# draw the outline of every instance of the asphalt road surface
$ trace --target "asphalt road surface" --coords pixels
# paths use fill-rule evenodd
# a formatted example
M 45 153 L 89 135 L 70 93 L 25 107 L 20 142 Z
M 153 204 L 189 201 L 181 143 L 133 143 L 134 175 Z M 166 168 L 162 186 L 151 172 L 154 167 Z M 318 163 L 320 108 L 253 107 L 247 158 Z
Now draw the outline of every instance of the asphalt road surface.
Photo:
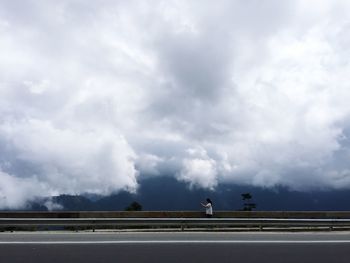
M 70 262 L 85 263 L 100 262 L 104 263 L 115 262 L 178 262 L 182 263 L 189 262 L 232 262 L 249 263 L 262 262 L 271 263 L 307 262 L 350 263 L 350 232 L 308 233 L 222 233 L 213 232 L 193 233 L 188 232 L 182 233 L 121 233 L 117 232 L 99 233 L 0 233 L 0 263 L 11 263 L 30 262 L 43 263 Z

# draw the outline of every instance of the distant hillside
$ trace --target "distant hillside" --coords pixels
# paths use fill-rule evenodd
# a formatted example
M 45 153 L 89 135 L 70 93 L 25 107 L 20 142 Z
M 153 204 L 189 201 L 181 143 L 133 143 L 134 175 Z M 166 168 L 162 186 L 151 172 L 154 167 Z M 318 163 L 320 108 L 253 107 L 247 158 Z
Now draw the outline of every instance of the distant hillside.
M 212 191 L 201 189 L 189 189 L 185 183 L 179 182 L 170 177 L 156 177 L 140 181 L 140 187 L 137 194 L 132 194 L 123 191 L 113 195 L 105 197 L 94 197 L 62 195 L 53 198 L 52 201 L 62 206 L 64 210 L 99 210 L 103 211 L 118 210 L 124 210 L 131 202 L 136 201 L 142 205 L 144 210 L 198 210 L 202 209 L 199 203 L 209 197 L 213 200 L 215 210 L 241 210 L 244 205 L 240 194 L 249 192 L 252 196 L 252 202 L 257 204 L 256 210 L 342 210 L 350 210 L 350 191 L 334 191 L 300 192 L 290 191 L 284 188 L 269 189 L 265 189 L 254 187 L 231 185 L 222 185 L 218 187 L 216 191 Z M 38 202 L 32 204 L 30 209 L 35 210 L 46 210 L 42 203 Z

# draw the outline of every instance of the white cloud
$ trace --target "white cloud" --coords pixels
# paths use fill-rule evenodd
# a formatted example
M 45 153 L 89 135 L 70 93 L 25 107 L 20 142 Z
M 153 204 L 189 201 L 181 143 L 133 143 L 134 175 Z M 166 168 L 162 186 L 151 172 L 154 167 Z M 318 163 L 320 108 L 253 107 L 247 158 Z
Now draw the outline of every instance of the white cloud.
M 134 167 L 135 154 L 122 136 L 108 131 L 87 131 L 75 129 L 61 129 L 54 127 L 51 123 L 37 120 L 0 124 L 0 142 L 5 146 L 2 150 L 3 159 L 7 160 L 7 169 L 15 175 L 15 180 L 20 181 L 22 177 L 26 181 L 25 188 L 32 182 L 31 188 L 35 189 L 39 181 L 47 190 L 44 194 L 52 194 L 67 193 L 72 194 L 85 193 L 108 194 L 121 189 L 127 189 L 131 191 L 136 191 L 137 185 L 136 179 L 138 174 Z M 17 187 L 17 191 L 21 191 L 19 186 L 13 185 L 6 188 Z M 35 190 L 32 194 L 36 194 Z
M 350 39 L 349 2 L 344 0 L 304 1 L 205 1 L 104 1 L 100 3 L 93 1 L 30 1 L 3 0 L 0 5 L 0 125 L 1 207 L 24 207 L 27 199 L 64 193 L 90 193 L 108 194 L 121 189 L 136 191 L 138 174 L 158 175 L 171 174 L 191 185 L 213 189 L 222 182 L 228 182 L 272 187 L 281 184 L 295 189 L 328 188 L 350 187 L 348 178 L 350 91 L 347 79 L 350 71 L 348 60 Z
M 46 200 L 48 201 L 44 202 L 44 206 L 46 206 L 49 211 L 60 210 L 62 210 L 64 207 L 62 205 L 55 203 L 51 200 Z
M 214 190 L 218 183 L 218 167 L 217 162 L 213 159 L 209 157 L 207 152 L 204 148 L 200 147 L 193 148 L 187 149 L 187 157 L 185 157 L 182 164 L 183 168 L 182 169 L 177 176 L 179 180 L 190 183 L 190 187 L 201 187 L 210 189 Z
M 20 178 L 14 175 L 6 173 L 0 170 L 0 177 L 1 181 L 0 188 L 0 208 L 13 208 L 17 209 L 22 208 L 26 206 L 26 201 L 35 199 L 37 197 L 43 197 L 51 194 L 49 190 L 35 177 L 29 178 Z

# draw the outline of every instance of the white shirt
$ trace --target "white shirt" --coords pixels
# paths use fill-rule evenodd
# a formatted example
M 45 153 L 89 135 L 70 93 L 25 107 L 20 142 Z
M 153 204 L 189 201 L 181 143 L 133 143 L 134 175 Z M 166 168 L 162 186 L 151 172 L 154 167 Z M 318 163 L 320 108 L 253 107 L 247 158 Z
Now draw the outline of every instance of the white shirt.
M 208 203 L 205 205 L 206 209 L 206 214 L 208 215 L 212 215 L 213 213 L 213 211 L 211 203 Z

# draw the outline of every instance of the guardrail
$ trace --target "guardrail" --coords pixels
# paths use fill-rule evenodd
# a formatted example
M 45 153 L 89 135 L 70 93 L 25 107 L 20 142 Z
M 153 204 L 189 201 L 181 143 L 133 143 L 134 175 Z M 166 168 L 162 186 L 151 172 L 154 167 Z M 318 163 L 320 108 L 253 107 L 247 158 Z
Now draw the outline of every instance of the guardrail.
M 327 228 L 332 231 L 335 228 L 350 228 L 350 219 L 292 219 L 270 218 L 0 218 L 0 228 L 4 229 L 13 228 L 61 227 L 88 228 L 94 230 L 98 228 L 123 228 L 156 227 L 177 227 L 183 230 L 196 227 L 217 228 L 227 227 L 228 228 L 257 228 L 261 230 L 265 228 L 290 228 L 294 227 L 315 228 Z
M 196 211 L 0 211 L 0 218 L 201 218 L 205 217 L 204 212 Z M 350 219 L 350 211 L 215 211 L 214 216 L 216 218 L 279 218 L 290 219 L 294 218 L 305 219 Z

